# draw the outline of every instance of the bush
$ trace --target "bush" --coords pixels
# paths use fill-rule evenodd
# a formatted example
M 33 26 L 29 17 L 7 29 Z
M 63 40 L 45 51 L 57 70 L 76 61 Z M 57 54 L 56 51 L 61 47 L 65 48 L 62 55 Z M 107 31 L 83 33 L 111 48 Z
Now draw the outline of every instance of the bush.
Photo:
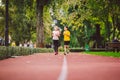
M 5 47 L 0 47 L 0 59 L 3 59 L 7 57 L 7 53 L 6 55 L 7 51 L 7 48 Z
M 78 48 L 71 48 L 70 51 L 73 52 L 81 52 L 86 50 L 79 48 Z
M 45 53 L 50 52 L 48 53 L 53 52 L 53 49 L 49 48 L 36 48 L 22 47 L 10 47 L 0 46 L 0 59 L 3 59 L 8 58 L 12 56 L 19 56 L 30 55 L 36 53 Z

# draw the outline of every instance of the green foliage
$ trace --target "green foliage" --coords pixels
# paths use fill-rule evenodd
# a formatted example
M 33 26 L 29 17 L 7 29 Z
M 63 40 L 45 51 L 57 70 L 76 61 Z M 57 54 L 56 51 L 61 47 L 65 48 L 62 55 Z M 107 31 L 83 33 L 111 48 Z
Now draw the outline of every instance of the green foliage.
M 53 52 L 53 49 L 49 48 L 32 48 L 18 47 L 10 47 L 0 46 L 0 59 L 3 59 L 8 58 L 14 56 L 19 56 L 30 55 L 36 53 L 48 53 L 46 52 L 50 53 Z
M 5 13 L 5 7 L 4 6 L 0 4 L 0 36 L 3 37 L 4 35 L 4 28 L 3 25 L 4 27 L 5 17 L 4 19 Z
M 23 1 L 12 0 L 10 3 L 10 5 L 9 10 L 11 11 L 10 16 L 11 14 L 11 18 L 10 25 L 11 25 L 10 30 L 10 34 L 12 38 L 12 41 L 15 41 L 17 44 L 18 46 L 20 42 L 21 43 L 22 43 L 26 41 L 33 40 L 33 42 L 35 37 L 33 36 L 34 34 L 32 33 L 35 33 L 36 29 L 35 24 L 36 26 L 36 21 L 35 16 L 36 18 L 35 8 L 35 4 L 34 2 L 36 1 L 32 0 L 21 0 Z
M 40 5 L 42 5 L 44 6 L 43 15 L 43 22 L 40 22 L 44 24 L 44 44 L 52 43 L 52 34 L 51 36 L 52 30 L 52 25 L 54 22 L 52 21 L 56 19 L 57 21 L 56 25 L 63 29 L 63 26 L 68 26 L 71 32 L 71 41 L 70 46 L 73 47 L 84 47 L 85 43 L 91 43 L 94 41 L 90 38 L 95 34 L 95 26 L 96 24 L 100 24 L 101 32 L 100 32 L 102 37 L 104 37 L 103 42 L 107 41 L 111 41 L 115 36 L 119 38 L 120 38 L 120 7 L 119 5 L 120 1 L 118 0 L 46 0 L 10 0 L 9 3 L 10 3 L 9 8 L 9 34 L 11 35 L 13 42 L 14 40 L 17 44 L 22 43 L 26 41 L 33 40 L 31 41 L 36 42 L 37 34 L 39 33 L 36 33 L 36 21 L 37 23 L 36 16 L 36 12 L 37 1 L 40 1 Z M 5 0 L 2 0 L 2 6 L 0 6 L 0 36 L 4 37 L 4 33 L 5 11 Z M 62 43 L 63 41 L 63 37 L 62 35 L 60 39 Z M 52 15 L 50 14 L 50 10 L 52 10 Z
M 70 52 L 81 52 L 85 50 L 82 48 L 70 48 Z

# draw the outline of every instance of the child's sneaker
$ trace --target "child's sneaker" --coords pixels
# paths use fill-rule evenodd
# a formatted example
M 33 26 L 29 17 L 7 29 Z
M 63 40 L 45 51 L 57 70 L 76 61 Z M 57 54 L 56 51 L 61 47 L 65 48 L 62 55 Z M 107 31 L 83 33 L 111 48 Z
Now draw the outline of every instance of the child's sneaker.
M 64 55 L 66 55 L 66 52 L 64 52 Z
M 55 55 L 58 55 L 58 52 L 55 52 Z

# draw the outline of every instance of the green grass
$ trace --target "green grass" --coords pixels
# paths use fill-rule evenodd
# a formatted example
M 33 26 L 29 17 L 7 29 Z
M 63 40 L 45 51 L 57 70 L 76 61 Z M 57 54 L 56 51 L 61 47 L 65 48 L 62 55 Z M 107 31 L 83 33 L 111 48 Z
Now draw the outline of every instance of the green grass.
M 84 53 L 95 55 L 104 56 L 115 57 L 120 58 L 120 52 L 116 53 L 118 52 L 86 52 Z

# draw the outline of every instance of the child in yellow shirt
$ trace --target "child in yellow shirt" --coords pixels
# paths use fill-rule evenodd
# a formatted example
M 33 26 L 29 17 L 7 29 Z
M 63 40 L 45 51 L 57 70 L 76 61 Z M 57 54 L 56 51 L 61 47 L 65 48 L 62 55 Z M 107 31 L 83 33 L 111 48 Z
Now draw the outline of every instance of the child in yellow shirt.
M 66 53 L 69 53 L 69 49 L 70 37 L 70 30 L 69 32 L 67 25 L 66 27 L 65 25 L 63 34 L 64 36 L 64 55 L 66 55 Z

